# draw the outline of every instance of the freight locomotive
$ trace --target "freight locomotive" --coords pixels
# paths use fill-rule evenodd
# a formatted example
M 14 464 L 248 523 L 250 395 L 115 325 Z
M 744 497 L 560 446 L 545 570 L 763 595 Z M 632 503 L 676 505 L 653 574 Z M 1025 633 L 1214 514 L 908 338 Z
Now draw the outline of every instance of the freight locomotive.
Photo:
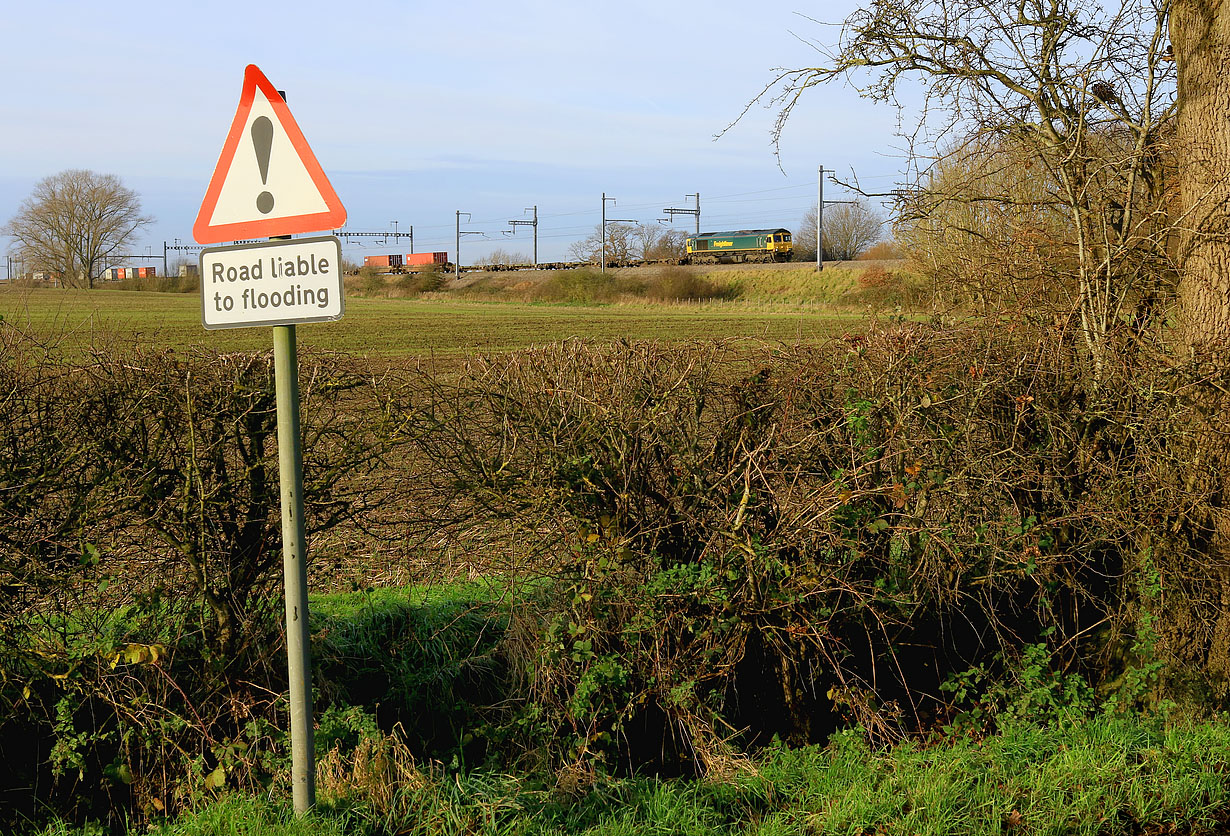
M 707 233 L 688 237 L 685 243 L 687 253 L 682 263 L 701 264 L 740 262 L 780 262 L 789 261 L 793 254 L 792 235 L 788 229 L 760 229 Z

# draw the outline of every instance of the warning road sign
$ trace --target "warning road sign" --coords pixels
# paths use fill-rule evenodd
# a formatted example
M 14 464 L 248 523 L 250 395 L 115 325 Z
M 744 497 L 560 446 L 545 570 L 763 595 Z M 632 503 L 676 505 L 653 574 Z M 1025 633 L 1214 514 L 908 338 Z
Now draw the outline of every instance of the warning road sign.
M 334 229 L 344 225 L 347 213 L 281 96 L 256 65 L 247 66 L 239 105 L 193 228 L 195 241 L 205 244 Z

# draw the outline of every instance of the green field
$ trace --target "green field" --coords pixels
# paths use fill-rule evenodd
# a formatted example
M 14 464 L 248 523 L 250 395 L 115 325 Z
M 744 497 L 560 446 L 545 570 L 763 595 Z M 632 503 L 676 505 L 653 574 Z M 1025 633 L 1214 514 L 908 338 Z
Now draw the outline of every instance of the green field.
M 300 325 L 297 333 L 301 347 L 337 351 L 374 358 L 406 356 L 451 356 L 504 351 L 575 337 L 594 340 L 680 340 L 738 338 L 791 342 L 830 338 L 860 327 L 862 314 L 798 310 L 768 311 L 738 304 L 630 304 L 582 306 L 438 300 L 347 298 L 345 317 L 334 323 Z M 8 325 L 47 334 L 71 347 L 87 345 L 100 334 L 132 335 L 149 345 L 182 348 L 198 345 L 221 350 L 252 350 L 270 347 L 272 340 L 269 327 L 206 331 L 201 324 L 199 296 L 191 294 L 0 288 L 0 315 Z

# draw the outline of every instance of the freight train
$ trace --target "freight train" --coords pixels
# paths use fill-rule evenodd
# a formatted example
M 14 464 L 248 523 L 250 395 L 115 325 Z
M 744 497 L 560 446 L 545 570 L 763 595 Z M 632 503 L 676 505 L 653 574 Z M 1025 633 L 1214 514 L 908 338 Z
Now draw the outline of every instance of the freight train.
M 792 232 L 783 228 L 703 233 L 685 238 L 685 254 L 678 258 L 624 261 L 609 258 L 606 265 L 613 268 L 649 265 L 674 265 L 758 262 L 766 263 L 791 261 L 793 254 Z M 453 268 L 446 251 L 405 255 L 396 254 L 365 256 L 364 266 L 391 273 L 415 272 L 427 269 L 446 271 Z M 590 262 L 541 262 L 536 265 L 484 265 L 467 268 L 494 271 L 535 269 L 539 270 L 572 269 L 589 266 Z
M 141 278 L 153 278 L 157 276 L 157 267 L 130 267 L 128 268 L 110 268 L 103 270 L 98 279 L 104 281 L 117 281 Z

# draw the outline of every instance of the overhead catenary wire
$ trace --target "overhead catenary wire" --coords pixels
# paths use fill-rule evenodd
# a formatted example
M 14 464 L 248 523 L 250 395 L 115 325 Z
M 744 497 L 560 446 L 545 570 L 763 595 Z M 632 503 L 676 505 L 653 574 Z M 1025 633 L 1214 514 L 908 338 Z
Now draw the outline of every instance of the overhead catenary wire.
M 796 182 L 768 188 L 710 194 L 705 197 L 704 224 L 692 224 L 696 230 L 745 229 L 771 225 L 797 229 L 797 222 L 813 207 L 807 196 L 815 187 L 815 183 Z M 534 227 L 533 262 L 539 262 L 538 241 L 550 242 L 553 248 L 566 239 L 579 240 L 599 229 L 603 232 L 601 214 L 595 219 L 592 208 L 565 209 L 561 211 L 543 211 L 541 203 L 525 212 L 534 211 L 534 220 L 508 221 L 508 214 L 485 216 L 466 222 L 473 227 L 497 226 L 506 228 L 524 224 Z M 460 232 L 476 237 L 473 245 L 480 252 L 488 252 L 506 238 L 489 239 L 470 230 L 460 230 L 455 216 L 454 225 L 417 223 L 414 228 L 420 249 L 436 251 L 460 249 Z M 671 199 L 630 203 L 620 202 L 621 213 L 627 216 L 625 222 L 646 224 L 659 222 L 664 205 L 674 209 Z M 339 233 L 348 236 L 347 249 L 369 250 L 396 243 L 396 232 L 370 233 L 366 240 L 344 230 Z M 677 213 L 697 215 L 696 207 Z M 598 223 L 587 223 L 582 220 L 588 216 Z M 698 192 L 686 196 L 696 200 Z M 676 213 L 669 213 L 673 222 Z

